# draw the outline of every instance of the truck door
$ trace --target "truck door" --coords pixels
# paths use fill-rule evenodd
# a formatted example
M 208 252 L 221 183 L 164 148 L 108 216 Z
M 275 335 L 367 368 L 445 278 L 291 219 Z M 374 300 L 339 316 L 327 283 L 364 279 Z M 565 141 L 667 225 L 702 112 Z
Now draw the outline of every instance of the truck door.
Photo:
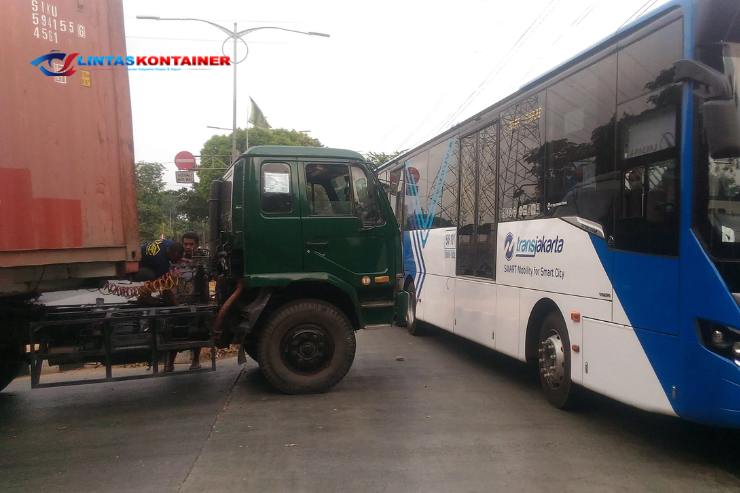
M 247 270 L 250 274 L 277 273 L 293 273 L 302 271 L 302 261 L 298 251 L 301 247 L 301 232 L 300 209 L 295 191 L 299 188 L 299 184 L 296 161 L 282 160 L 260 159 L 255 169 L 258 178 L 254 186 L 259 183 L 259 191 L 255 194 L 251 189 L 247 192 L 252 205 L 247 212 L 248 221 L 246 227 L 250 237 L 249 253 L 246 258 Z
M 393 262 L 392 241 L 385 237 L 388 228 L 376 227 L 384 224 L 372 179 L 360 166 L 339 162 L 307 162 L 304 167 L 306 180 L 301 192 L 303 207 L 302 221 L 304 272 L 325 272 L 336 276 L 356 286 L 362 276 L 378 276 L 389 275 L 389 262 Z

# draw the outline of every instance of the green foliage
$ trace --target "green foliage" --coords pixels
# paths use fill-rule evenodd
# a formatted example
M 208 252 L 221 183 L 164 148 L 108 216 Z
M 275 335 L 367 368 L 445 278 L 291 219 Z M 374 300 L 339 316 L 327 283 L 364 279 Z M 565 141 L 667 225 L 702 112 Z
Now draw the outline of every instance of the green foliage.
M 323 147 L 320 141 L 311 137 L 304 133 L 293 130 L 279 129 L 265 129 L 251 128 L 248 133 L 249 147 L 264 145 L 274 145 Z M 201 168 L 223 168 L 229 166 L 231 153 L 231 135 L 214 135 L 204 145 L 201 151 Z M 199 181 L 196 187 L 198 195 L 207 201 L 210 194 L 210 183 L 224 175 L 224 171 L 220 170 L 198 172 Z M 247 142 L 247 135 L 244 129 L 238 129 L 236 135 L 237 154 L 245 153 Z M 206 217 L 207 215 L 207 202 L 206 204 Z
M 164 168 L 160 163 L 138 162 L 136 166 L 136 174 L 138 209 L 140 237 L 142 242 L 148 242 L 161 238 L 162 234 L 171 239 L 178 241 L 184 232 L 193 231 L 205 238 L 208 207 L 208 202 L 198 195 L 197 191 L 191 188 L 182 188 L 178 190 L 165 190 L 165 184 L 163 178 Z
M 391 160 L 406 152 L 406 150 L 401 150 L 403 151 L 398 151 L 391 154 L 384 153 L 368 152 L 365 156 L 366 160 L 370 164 L 373 171 L 382 165 Z
M 139 228 L 140 237 L 142 242 L 148 242 L 160 236 L 167 219 L 162 207 L 162 193 L 164 189 L 164 183 L 163 176 L 164 168 L 160 163 L 138 162 L 135 167 L 136 175 Z

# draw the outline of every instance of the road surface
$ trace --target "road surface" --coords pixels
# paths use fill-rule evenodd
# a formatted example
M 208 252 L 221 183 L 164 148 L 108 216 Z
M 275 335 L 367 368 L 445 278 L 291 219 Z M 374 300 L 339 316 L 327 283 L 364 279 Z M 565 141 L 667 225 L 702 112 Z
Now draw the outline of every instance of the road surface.
M 528 366 L 438 330 L 426 337 L 412 338 L 401 328 L 358 333 L 358 353 L 353 367 L 345 379 L 327 395 L 289 396 L 274 392 L 251 360 L 242 369 L 234 359 L 219 362 L 219 371 L 188 376 L 30 391 L 28 377 L 18 379 L 0 395 L 0 491 L 117 492 L 374 492 L 378 491 L 421 492 L 640 492 L 740 492 L 740 433 L 690 424 L 677 419 L 645 413 L 588 393 L 578 412 L 563 412 L 550 407 L 541 395 L 536 378 Z M 44 376 L 49 379 L 68 378 L 70 374 Z M 88 370 L 75 372 L 77 378 Z

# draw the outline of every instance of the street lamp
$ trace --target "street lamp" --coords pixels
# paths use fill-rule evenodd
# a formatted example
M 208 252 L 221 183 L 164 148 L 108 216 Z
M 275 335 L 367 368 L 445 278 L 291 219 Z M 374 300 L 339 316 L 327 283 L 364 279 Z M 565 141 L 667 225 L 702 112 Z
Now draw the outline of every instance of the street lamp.
M 266 29 L 274 29 L 312 36 L 329 37 L 331 35 L 315 32 L 306 32 L 278 27 L 268 26 L 264 26 L 252 28 L 241 31 L 237 31 L 237 25 L 235 22 L 233 32 L 218 24 L 206 20 L 194 18 L 165 18 L 154 16 L 138 16 L 135 18 L 145 20 L 170 21 L 197 21 L 209 24 L 217 28 L 227 34 L 228 38 L 233 40 L 234 44 L 234 52 L 233 63 L 234 67 L 233 84 L 233 116 L 232 137 L 232 162 L 236 160 L 236 140 L 237 118 L 237 64 L 246 59 L 248 52 L 248 46 L 245 41 L 241 38 L 254 31 Z M 241 40 L 247 48 L 247 53 L 242 60 L 237 61 L 237 40 Z M 226 41 L 222 44 L 222 52 Z

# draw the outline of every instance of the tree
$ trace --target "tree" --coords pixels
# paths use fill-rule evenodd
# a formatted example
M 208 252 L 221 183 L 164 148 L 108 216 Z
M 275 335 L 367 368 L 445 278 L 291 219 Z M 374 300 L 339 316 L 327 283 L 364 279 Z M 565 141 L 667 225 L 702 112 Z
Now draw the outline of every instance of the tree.
M 274 145 L 324 147 L 319 140 L 311 137 L 304 133 L 293 130 L 279 129 L 265 129 L 251 128 L 248 134 L 250 147 L 262 145 Z M 228 168 L 231 154 L 231 135 L 215 135 L 206 142 L 201 150 L 201 163 L 200 168 Z M 210 185 L 212 181 L 220 178 L 225 174 L 223 170 L 205 171 L 199 171 L 199 181 L 196 186 L 197 194 L 207 201 L 210 195 Z M 246 151 L 247 137 L 245 130 L 238 129 L 236 135 L 237 154 L 241 154 Z M 207 203 L 206 205 L 206 217 L 207 215 Z
M 138 210 L 139 228 L 140 237 L 143 242 L 151 241 L 159 237 L 162 233 L 167 220 L 163 207 L 162 194 L 165 186 L 163 178 L 164 166 L 158 163 L 140 162 L 135 165 L 136 177 Z
M 178 190 L 165 190 L 165 184 L 163 179 L 164 167 L 160 163 L 138 162 L 136 166 L 136 174 L 138 209 L 140 238 L 142 242 L 149 242 L 160 238 L 163 235 L 178 242 L 182 234 L 189 231 L 197 233 L 203 240 L 206 236 L 206 232 L 208 212 L 208 202 L 199 195 L 195 189 L 184 187 Z
M 379 153 L 373 152 L 369 152 L 365 155 L 366 161 L 370 164 L 372 172 L 381 166 L 391 160 L 405 153 L 408 150 L 403 150 L 389 154 L 381 152 Z

